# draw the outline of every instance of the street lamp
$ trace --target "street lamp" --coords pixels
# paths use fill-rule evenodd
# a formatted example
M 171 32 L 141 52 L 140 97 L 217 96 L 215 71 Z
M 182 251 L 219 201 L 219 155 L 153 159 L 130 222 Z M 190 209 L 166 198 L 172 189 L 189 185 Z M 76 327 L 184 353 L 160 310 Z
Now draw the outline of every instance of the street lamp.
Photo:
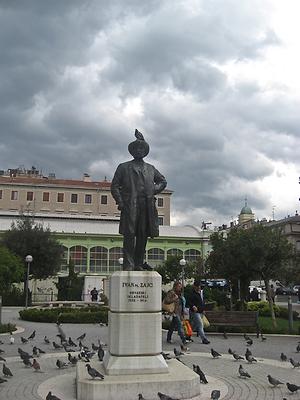
M 124 261 L 122 257 L 118 259 L 119 264 L 120 264 L 122 270 L 123 265 L 123 261 Z
M 33 260 L 33 257 L 31 255 L 27 255 L 25 258 L 25 260 L 27 264 L 26 284 L 25 285 L 25 308 L 29 307 L 28 306 L 28 293 L 29 281 L 29 277 L 30 265 Z
M 182 294 L 184 294 L 184 269 L 186 265 L 186 261 L 183 257 L 182 259 L 180 259 L 179 263 L 182 269 L 182 277 L 181 275 L 182 281 Z

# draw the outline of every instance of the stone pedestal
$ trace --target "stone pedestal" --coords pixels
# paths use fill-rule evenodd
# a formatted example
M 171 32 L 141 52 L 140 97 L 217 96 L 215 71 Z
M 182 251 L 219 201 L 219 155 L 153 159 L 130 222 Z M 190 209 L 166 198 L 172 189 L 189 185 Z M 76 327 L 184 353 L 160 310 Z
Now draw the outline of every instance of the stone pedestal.
M 113 274 L 110 279 L 109 344 L 109 350 L 106 354 L 103 363 L 107 375 L 155 374 L 168 372 L 168 367 L 164 359 L 161 354 L 162 349 L 161 322 L 161 277 L 157 272 L 143 271 L 121 271 Z

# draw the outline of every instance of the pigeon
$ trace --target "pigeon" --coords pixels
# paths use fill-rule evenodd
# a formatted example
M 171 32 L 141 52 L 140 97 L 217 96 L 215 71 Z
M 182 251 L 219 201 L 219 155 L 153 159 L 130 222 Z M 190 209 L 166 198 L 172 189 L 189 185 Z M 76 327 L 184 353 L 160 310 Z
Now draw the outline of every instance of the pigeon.
M 240 355 L 239 355 L 236 353 L 232 353 L 233 358 L 237 361 L 240 360 L 244 360 L 244 357 Z
M 46 400 L 61 400 L 61 399 L 54 395 L 53 395 L 51 391 L 49 391 L 46 397 Z
M 243 335 L 245 340 L 247 341 L 251 339 L 250 336 L 244 333 L 244 335 Z
M 11 345 L 13 345 L 15 342 L 15 340 L 13 336 L 11 335 L 9 339 Z
M 25 344 L 28 342 L 28 339 L 25 338 L 21 336 L 20 338 L 22 343 Z
M 0 357 L 0 361 L 6 362 L 6 359 L 1 356 Z
M 72 339 L 70 338 L 72 337 L 69 337 L 68 342 L 69 346 L 77 347 L 76 343 L 74 343 Z
M 271 385 L 275 387 L 278 387 L 276 386 L 280 385 L 284 383 L 275 378 L 270 375 L 267 375 L 268 380 Z
M 293 367 L 296 368 L 300 367 L 300 362 L 297 362 L 292 359 L 294 358 L 290 358 L 289 360 Z
M 3 345 L 4 343 L 1 339 L 0 341 L 0 345 Z
M 7 382 L 7 380 L 3 378 L 0 377 L 0 384 L 6 382 Z
M 46 344 L 50 344 L 50 341 L 47 336 L 44 336 L 44 341 Z M 50 391 L 49 393 L 51 393 Z
M 66 342 L 65 341 L 62 345 L 62 346 L 67 353 L 71 352 L 75 352 L 75 350 L 70 347 L 67 346 Z
M 57 324 L 57 328 L 59 332 L 59 336 L 61 340 L 62 341 L 66 341 L 66 335 L 63 330 L 60 324 L 58 326 Z
M 186 352 L 190 349 L 188 347 L 182 344 L 179 346 L 181 347 L 181 351 L 184 352 Z
M 138 396 L 138 400 L 145 400 L 145 399 L 141 393 L 139 393 Z
M 61 349 L 62 347 L 62 346 L 58 344 L 54 341 L 52 342 L 54 349 Z
M 34 357 L 33 361 L 32 366 L 35 372 L 41 372 L 40 365 L 36 359 Z
M 7 377 L 12 377 L 13 375 L 10 369 L 4 364 L 3 363 L 3 367 L 2 371 L 4 376 Z
M 161 352 L 162 355 L 165 360 L 171 360 L 170 353 L 167 353 Z
M 160 400 L 174 400 L 173 398 L 167 395 L 160 392 L 158 392 L 157 395 L 159 396 Z
M 217 358 L 221 357 L 221 354 L 216 351 L 212 348 L 211 349 L 211 354 L 213 358 Z
M 260 334 L 261 340 L 263 342 L 267 340 L 267 339 L 263 334 L 263 333 Z
M 194 366 L 196 367 L 195 372 L 199 375 L 200 379 L 200 382 L 206 384 L 208 383 L 207 379 L 204 373 L 200 368 L 199 365 Z
M 253 343 L 253 341 L 250 337 L 250 339 L 246 341 L 247 345 L 247 346 L 251 346 Z
M 245 370 L 243 368 L 241 364 L 240 364 L 238 372 L 239 372 L 240 377 L 246 378 L 246 377 L 250 378 L 251 377 L 249 373 Z
M 257 360 L 250 354 L 248 355 L 247 353 L 246 358 L 246 359 L 248 362 L 249 363 L 257 362 Z
M 59 369 L 67 368 L 68 367 L 67 363 L 64 362 L 58 359 L 57 358 L 56 365 Z
M 84 339 L 86 335 L 86 333 L 83 334 L 76 339 L 77 341 L 81 341 L 84 340 Z
M 220 397 L 220 390 L 212 390 L 211 395 L 211 399 L 214 400 L 218 400 Z
M 300 344 L 298 344 L 296 348 L 296 352 L 299 353 L 300 351 Z
M 175 357 L 181 357 L 179 356 L 184 355 L 184 353 L 180 351 L 175 348 L 174 349 L 174 353 Z
M 99 361 L 103 361 L 103 358 L 105 353 L 102 347 L 103 346 L 99 346 L 98 353 L 97 352 Z
M 297 384 L 286 383 L 286 385 L 288 389 L 291 393 L 297 392 L 298 389 L 300 389 L 300 386 L 296 385 Z
M 280 355 L 281 362 L 282 361 L 284 362 L 287 361 L 287 356 L 282 352 Z
M 2 349 L 0 349 L 0 354 L 4 353 L 5 351 Z
M 28 367 L 32 367 L 32 364 L 29 358 L 25 358 L 22 360 L 25 366 Z
M 91 379 L 94 379 L 98 377 L 99 378 L 103 380 L 104 379 L 104 375 L 103 375 L 98 371 L 90 366 L 90 364 L 86 364 L 88 374 L 93 378 Z
M 250 348 L 247 348 L 245 354 L 245 358 L 247 358 L 247 356 L 252 355 L 252 352 L 248 349 Z
M 100 346 L 98 346 L 93 343 L 92 344 L 92 350 L 97 351 L 98 351 L 98 350 Z
M 231 354 L 236 353 L 230 348 L 228 348 L 228 354 L 229 354 L 233 355 Z
M 35 329 L 30 336 L 29 335 L 28 340 L 31 340 L 35 338 L 36 333 Z
M 68 361 L 71 363 L 69 364 L 76 365 L 78 361 L 78 359 L 76 356 L 72 356 L 69 352 L 68 355 Z
M 225 330 L 223 333 L 223 335 L 224 339 L 228 339 L 228 336 Z

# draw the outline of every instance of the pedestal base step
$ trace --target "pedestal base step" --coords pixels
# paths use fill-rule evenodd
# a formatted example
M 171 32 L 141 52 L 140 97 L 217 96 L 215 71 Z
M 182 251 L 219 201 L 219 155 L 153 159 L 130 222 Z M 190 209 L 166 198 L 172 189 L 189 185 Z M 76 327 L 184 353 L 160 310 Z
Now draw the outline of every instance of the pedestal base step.
M 77 388 L 77 400 L 133 400 L 138 399 L 139 392 L 148 400 L 159 400 L 157 392 L 161 392 L 177 399 L 195 399 L 200 398 L 200 383 L 199 376 L 190 369 L 177 360 L 170 360 L 168 363 L 169 373 L 142 375 L 138 374 L 134 375 L 105 375 L 105 371 L 102 363 L 95 361 L 91 361 L 91 366 L 106 376 L 104 380 L 95 379 L 91 379 L 87 372 L 85 364 L 81 363 L 77 363 L 77 376 L 76 380 Z

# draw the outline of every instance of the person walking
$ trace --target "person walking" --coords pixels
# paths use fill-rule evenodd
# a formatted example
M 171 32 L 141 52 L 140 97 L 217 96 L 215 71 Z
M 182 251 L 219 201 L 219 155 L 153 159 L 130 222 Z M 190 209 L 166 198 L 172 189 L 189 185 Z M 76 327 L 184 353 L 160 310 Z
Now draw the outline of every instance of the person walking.
M 207 338 L 205 334 L 204 329 L 202 318 L 204 312 L 205 306 L 203 291 L 201 286 L 201 282 L 199 280 L 195 280 L 193 285 L 193 289 L 191 297 L 189 302 L 190 308 L 190 312 L 192 323 L 197 333 L 197 336 L 201 338 L 203 344 L 208 344 L 211 342 Z
M 90 291 L 91 296 L 91 300 L 94 302 L 97 302 L 98 298 L 98 292 L 95 286 L 91 292 Z
M 182 282 L 176 281 L 173 285 L 173 289 L 168 292 L 164 301 L 165 303 L 169 304 L 174 303 L 175 305 L 174 313 L 172 314 L 172 318 L 170 326 L 167 333 L 167 342 L 172 344 L 172 335 L 176 328 L 183 344 L 186 345 L 186 340 L 182 323 L 183 318 L 184 320 L 185 299 L 182 295 Z

